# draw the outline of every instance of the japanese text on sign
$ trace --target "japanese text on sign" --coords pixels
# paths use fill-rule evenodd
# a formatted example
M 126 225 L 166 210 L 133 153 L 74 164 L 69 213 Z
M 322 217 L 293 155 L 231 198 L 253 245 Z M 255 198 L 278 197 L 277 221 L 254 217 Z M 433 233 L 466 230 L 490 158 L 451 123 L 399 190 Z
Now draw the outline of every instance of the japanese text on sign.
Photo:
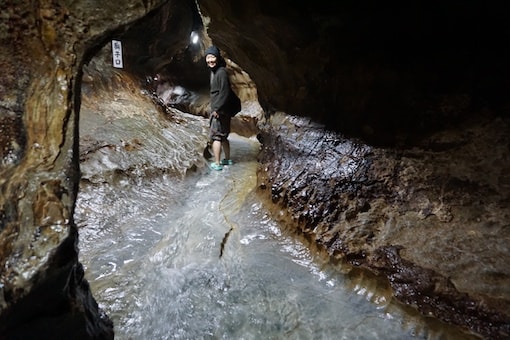
M 118 68 L 123 68 L 122 50 L 122 46 L 121 41 L 116 40 L 112 40 L 112 49 L 113 63 L 113 67 Z

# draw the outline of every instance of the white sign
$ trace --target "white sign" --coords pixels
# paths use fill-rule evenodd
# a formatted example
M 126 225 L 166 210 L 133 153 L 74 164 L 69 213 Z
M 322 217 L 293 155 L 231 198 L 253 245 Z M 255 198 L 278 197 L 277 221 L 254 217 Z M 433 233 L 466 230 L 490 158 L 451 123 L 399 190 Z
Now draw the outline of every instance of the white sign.
M 122 46 L 121 41 L 116 40 L 112 40 L 112 51 L 113 63 L 113 67 L 118 68 L 123 68 L 122 48 Z

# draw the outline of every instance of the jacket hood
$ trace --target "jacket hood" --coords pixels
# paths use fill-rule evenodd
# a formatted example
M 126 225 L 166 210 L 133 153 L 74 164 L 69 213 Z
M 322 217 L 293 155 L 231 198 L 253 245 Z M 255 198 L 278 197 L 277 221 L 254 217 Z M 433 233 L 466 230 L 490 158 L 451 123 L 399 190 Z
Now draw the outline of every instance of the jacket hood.
M 221 54 L 219 48 L 213 45 L 209 47 L 208 47 L 205 52 L 205 56 L 206 56 L 210 54 L 216 56 L 217 58 L 221 58 Z

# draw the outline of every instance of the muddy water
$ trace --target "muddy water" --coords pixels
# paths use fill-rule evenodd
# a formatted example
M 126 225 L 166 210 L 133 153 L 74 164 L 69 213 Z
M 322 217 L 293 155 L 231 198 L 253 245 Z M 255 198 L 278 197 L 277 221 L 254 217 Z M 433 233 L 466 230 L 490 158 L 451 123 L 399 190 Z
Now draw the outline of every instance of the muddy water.
M 322 263 L 298 241 L 281 233 L 279 226 L 268 214 L 254 194 L 256 161 L 259 144 L 254 140 L 232 135 L 233 164 L 219 173 L 203 168 L 181 179 L 161 176 L 156 179 L 118 182 L 114 187 L 105 184 L 82 188 L 77 204 L 77 220 L 80 226 L 80 259 L 86 268 L 86 275 L 98 302 L 115 323 L 116 339 L 417 339 L 442 337 L 442 330 L 433 329 L 422 319 L 408 315 L 388 301 L 387 294 L 375 292 L 362 284 L 356 285 L 337 269 Z

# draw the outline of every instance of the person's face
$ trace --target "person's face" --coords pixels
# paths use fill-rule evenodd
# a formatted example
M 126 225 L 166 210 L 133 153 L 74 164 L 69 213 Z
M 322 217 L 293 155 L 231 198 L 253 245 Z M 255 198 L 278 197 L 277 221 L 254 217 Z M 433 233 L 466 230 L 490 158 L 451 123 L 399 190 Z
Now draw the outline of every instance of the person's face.
M 211 54 L 208 54 L 206 57 L 206 62 L 208 67 L 210 68 L 214 68 L 216 66 L 217 62 L 217 57 Z

